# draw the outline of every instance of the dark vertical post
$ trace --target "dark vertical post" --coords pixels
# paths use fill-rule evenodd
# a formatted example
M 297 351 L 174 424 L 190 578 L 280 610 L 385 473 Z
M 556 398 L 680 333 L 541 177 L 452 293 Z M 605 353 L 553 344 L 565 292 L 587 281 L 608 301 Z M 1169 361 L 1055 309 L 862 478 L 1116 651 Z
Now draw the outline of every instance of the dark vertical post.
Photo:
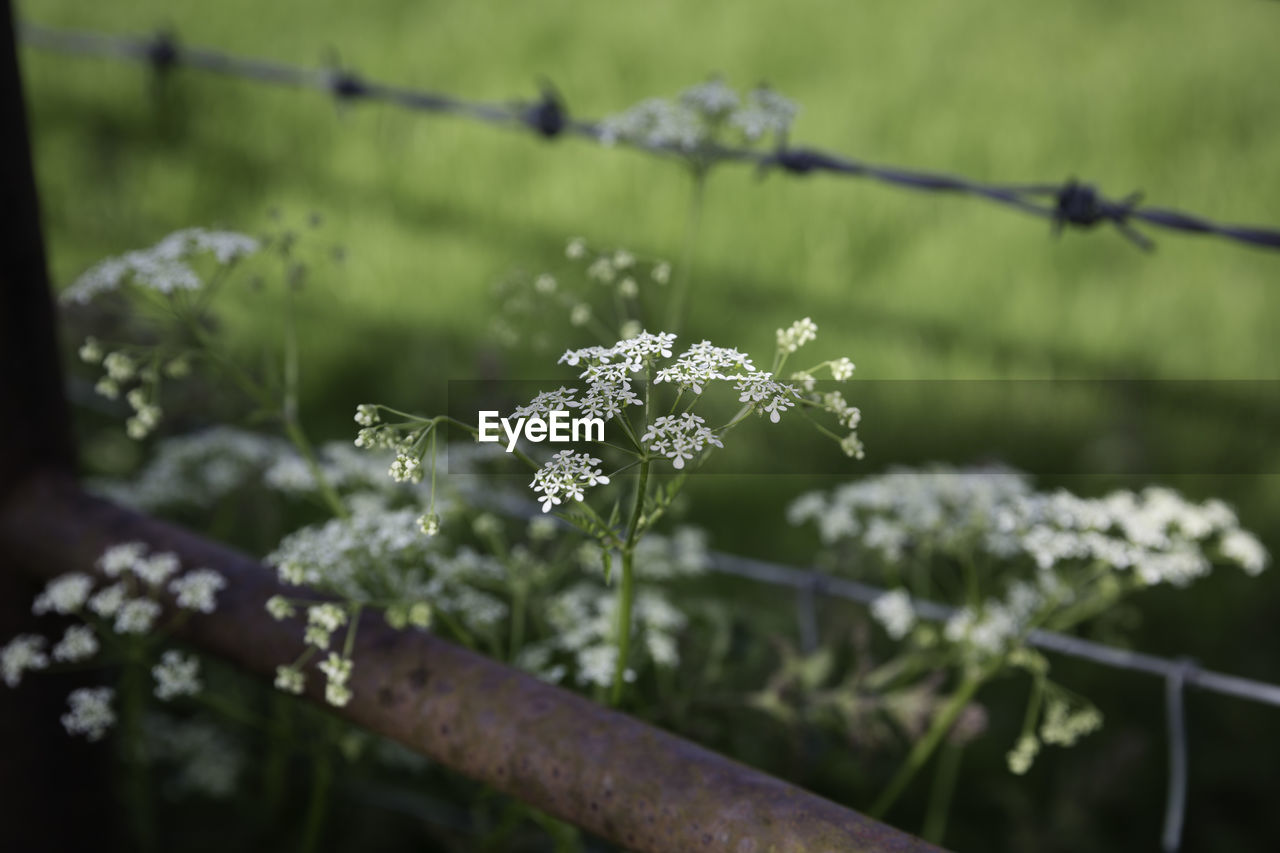
M 69 471 L 74 463 L 68 412 L 63 390 L 46 261 L 18 62 L 12 2 L 0 0 L 0 187 L 7 225 L 0 229 L 0 500 L 19 479 L 37 469 L 57 468 Z
M 0 198 L 5 226 L 0 227 L 0 507 L 23 478 L 38 471 L 71 472 L 74 462 L 68 412 L 62 381 L 22 88 L 18 65 L 13 10 L 10 0 L 0 0 Z M 103 761 L 110 746 L 71 741 L 61 729 L 59 717 L 65 711 L 66 695 L 77 683 L 68 676 L 29 678 L 15 691 L 0 683 L 0 783 L 6 816 L 0 848 L 25 851 L 112 850 L 112 806 Z M 0 645 L 16 634 L 36 628 L 29 608 L 36 585 L 18 572 L 13 555 L 0 548 Z

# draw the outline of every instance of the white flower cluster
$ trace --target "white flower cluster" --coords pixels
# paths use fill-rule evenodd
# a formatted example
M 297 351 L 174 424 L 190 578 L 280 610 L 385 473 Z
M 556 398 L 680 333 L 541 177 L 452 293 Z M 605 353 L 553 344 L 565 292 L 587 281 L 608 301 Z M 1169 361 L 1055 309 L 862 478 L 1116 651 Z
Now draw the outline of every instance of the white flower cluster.
M 37 615 L 81 616 L 86 622 L 69 625 L 50 653 L 46 653 L 47 638 L 32 634 L 18 635 L 0 650 L 0 676 L 8 687 L 18 687 L 25 672 L 46 669 L 52 663 L 78 663 L 93 658 L 102 648 L 98 633 L 109 631 L 125 636 L 149 634 L 154 629 L 163 609 L 158 598 L 167 590 L 179 609 L 204 613 L 215 612 L 217 592 L 226 586 L 225 578 L 211 569 L 198 569 L 182 574 L 179 558 L 170 552 L 149 553 L 143 542 L 124 542 L 105 549 L 95 564 L 109 583 L 95 591 L 96 577 L 75 571 L 52 579 L 34 599 L 31 611 Z M 109 688 L 79 689 L 70 694 L 70 712 L 61 719 L 70 734 L 83 734 L 93 741 L 101 738 L 115 719 L 110 704 L 113 694 Z M 157 697 L 164 700 L 199 692 L 198 659 L 167 649 L 152 669 Z
M 909 594 L 905 589 L 896 589 L 885 593 L 874 600 L 870 607 L 871 616 L 882 625 L 889 636 L 896 640 L 902 640 L 917 623 L 917 616 Z
M 117 502 L 152 512 L 180 509 L 206 509 L 225 498 L 264 479 L 271 485 L 284 491 L 293 482 L 275 472 L 294 464 L 303 471 L 300 476 L 307 484 L 312 482 L 305 465 L 288 443 L 276 438 L 231 427 L 217 426 L 188 435 L 162 439 L 155 447 L 146 466 L 129 481 L 95 481 L 91 489 Z M 378 471 L 377 481 L 384 481 L 384 470 Z
M 222 727 L 196 719 L 178 720 L 162 714 L 146 714 L 144 726 L 146 753 L 149 760 L 172 766 L 174 775 L 166 780 L 165 791 L 219 798 L 228 797 L 235 792 L 237 782 L 247 762 L 243 747 Z
M 519 665 L 549 681 L 560 682 L 571 672 L 569 667 L 551 662 L 558 656 L 566 654 L 572 662 L 572 678 L 576 684 L 606 686 L 612 684 L 617 663 L 617 596 L 606 587 L 591 583 L 581 583 L 570 588 L 551 600 L 546 616 L 556 635 L 543 643 L 530 644 L 523 649 L 518 661 Z M 679 660 L 677 637 L 687 623 L 687 617 L 657 590 L 643 589 L 636 594 L 633 615 L 633 634 L 654 665 L 665 668 L 675 667 Z M 629 667 L 625 675 L 626 681 L 634 681 L 637 673 Z
M 657 452 L 671 461 L 674 468 L 678 470 L 683 468 L 686 460 L 691 460 L 708 446 L 723 448 L 723 444 L 711 429 L 705 426 L 705 420 L 700 416 L 687 412 L 678 415 L 658 417 L 641 437 L 641 441 L 650 451 Z
M 814 522 L 825 545 L 845 542 L 895 564 L 915 554 L 940 554 L 963 562 L 978 556 L 1003 561 L 1014 574 L 1030 575 L 1030 579 L 1014 580 L 979 606 L 964 606 L 945 624 L 944 638 L 967 646 L 978 655 L 1000 654 L 1049 613 L 1078 601 L 1079 594 L 1120 594 L 1127 579 L 1129 587 L 1166 583 L 1180 586 L 1208 573 L 1216 562 L 1236 565 L 1253 575 L 1261 571 L 1270 559 L 1256 537 L 1241 528 L 1233 511 L 1220 501 L 1190 502 L 1168 488 L 1149 488 L 1141 492 L 1118 491 L 1101 498 L 1083 498 L 1064 491 L 1034 492 L 1025 476 L 1006 470 L 958 470 L 939 467 L 924 471 L 900 470 L 842 486 L 830 493 L 805 494 L 791 505 L 787 515 L 792 524 Z M 878 602 L 872 612 L 895 637 L 910 630 L 906 593 L 895 592 Z
M 202 278 L 187 261 L 198 255 L 212 255 L 217 264 L 225 266 L 257 251 L 260 245 L 258 240 L 241 233 L 193 228 L 172 233 L 150 248 L 131 252 L 101 262 L 88 270 L 61 295 L 64 302 L 87 303 L 99 294 L 114 291 L 126 284 L 132 284 L 169 295 L 181 290 L 197 290 L 203 286 Z
M 567 449 L 556 453 L 549 461 L 536 471 L 530 486 L 536 494 L 541 492 L 542 512 L 549 512 L 553 506 L 560 505 L 566 497 L 580 502 L 585 496 L 584 489 L 598 485 L 607 484 L 611 481 L 599 467 L 600 459 Z
M 164 652 L 159 663 L 151 669 L 156 683 L 154 691 L 156 697 L 162 701 L 167 701 L 182 696 L 194 695 L 200 692 L 202 685 L 199 678 L 199 661 L 195 656 L 185 655 L 176 650 L 171 649 Z
M 605 145 L 621 142 L 694 153 L 717 142 L 724 128 L 736 129 L 747 143 L 757 143 L 769 137 L 782 142 L 799 110 L 794 103 L 769 89 L 761 87 L 751 91 L 744 99 L 721 79 L 713 78 L 688 89 L 675 99 L 653 98 L 641 102 L 622 113 L 605 119 L 599 126 L 600 139 Z
M 117 720 L 111 704 L 115 694 L 113 689 L 108 687 L 74 689 L 68 696 L 69 711 L 61 717 L 62 724 L 70 735 L 83 735 L 91 742 L 101 740 L 108 730 Z
M 808 316 L 796 322 L 786 329 L 778 329 L 776 334 L 777 338 L 777 346 L 780 351 L 790 354 L 795 352 L 805 344 L 816 339 L 817 326 Z

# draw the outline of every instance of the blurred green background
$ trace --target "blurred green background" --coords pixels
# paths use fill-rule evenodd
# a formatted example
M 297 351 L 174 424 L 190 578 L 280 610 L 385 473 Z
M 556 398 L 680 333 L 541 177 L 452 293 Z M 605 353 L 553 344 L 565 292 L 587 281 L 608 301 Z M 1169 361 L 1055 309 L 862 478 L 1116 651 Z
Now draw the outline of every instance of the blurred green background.
M 492 101 L 534 95 L 540 76 L 555 82 L 576 115 L 600 117 L 652 95 L 670 95 L 716 71 L 740 89 L 764 80 L 803 105 L 792 138 L 875 162 L 946 171 L 996 182 L 1055 182 L 1076 175 L 1117 196 L 1142 188 L 1149 202 L 1234 222 L 1280 224 L 1280 4 L 1257 0 L 1033 4 L 907 0 L 902 2 L 680 3 L 305 2 L 19 2 L 26 22 L 137 35 L 169 26 L 184 43 L 313 66 L 332 60 L 371 78 Z M 676 260 L 684 230 L 689 180 L 673 163 L 572 139 L 550 143 L 488 126 L 180 71 L 159 86 L 144 67 L 26 50 L 22 54 L 53 276 L 64 285 L 91 263 L 192 225 L 262 228 L 272 207 L 298 218 L 315 211 L 347 253 L 341 268 L 312 291 L 302 343 L 307 361 L 304 408 L 322 438 L 348 436 L 353 405 L 373 398 L 425 411 L 441 407 L 447 381 L 494 374 L 560 375 L 550 368 L 498 360 L 488 342 L 492 282 L 513 268 L 558 268 L 569 235 Z M 767 361 L 774 328 L 809 314 L 821 328 L 814 358 L 853 356 L 861 380 L 1049 378 L 1280 380 L 1280 255 L 1155 231 L 1159 251 L 1146 255 L 1110 231 L 1049 237 L 1046 223 L 969 199 L 914 193 L 838 177 L 795 180 L 729 166 L 711 176 L 686 334 L 740 347 Z M 1044 757 L 1024 781 L 1002 770 L 1006 736 L 967 765 L 949 844 L 963 849 L 1154 849 L 1165 795 L 1161 685 L 1150 679 L 1063 661 L 1061 679 L 1096 699 L 1109 720 L 1105 731 L 1074 751 Z M 1280 710 L 1198 694 L 1191 697 L 1192 770 L 1186 850 L 1271 850 L 1280 847 L 1280 817 L 1270 803 L 1280 772 Z M 1150 594 L 1133 643 L 1151 652 L 1190 655 L 1215 668 L 1278 682 L 1280 581 L 1216 576 L 1187 593 Z M 716 478 L 695 484 L 695 519 L 711 527 L 717 547 L 802 563 L 811 544 L 779 526 L 782 506 L 813 480 Z M 815 441 L 804 464 L 848 476 L 906 462 L 971 461 L 993 414 L 957 412 L 917 394 L 856 466 Z M 1242 416 L 1270 386 L 1224 382 L 1168 402 L 1169 440 L 1147 454 L 1159 471 L 1213 472 L 1218 455 L 1270 428 Z M 1256 476 L 1161 476 L 1192 496 L 1225 496 L 1277 552 L 1272 523 L 1280 509 L 1280 455 L 1259 458 Z M 1120 480 L 1091 476 L 1087 458 L 1059 457 L 1062 435 L 1036 421 L 1054 481 L 1091 493 Z M 1000 413 L 1015 434 L 1020 414 Z

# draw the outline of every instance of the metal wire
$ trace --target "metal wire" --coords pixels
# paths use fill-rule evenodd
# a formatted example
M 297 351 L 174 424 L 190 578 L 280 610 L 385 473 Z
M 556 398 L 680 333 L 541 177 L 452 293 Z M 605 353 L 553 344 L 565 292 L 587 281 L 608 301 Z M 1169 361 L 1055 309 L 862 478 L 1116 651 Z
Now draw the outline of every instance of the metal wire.
M 547 139 L 571 134 L 610 145 L 599 122 L 572 119 L 553 88 L 545 85 L 540 100 L 496 104 L 369 81 L 348 70 L 308 68 L 266 60 L 238 57 L 212 50 L 181 45 L 173 33 L 164 32 L 148 37 L 74 31 L 27 24 L 21 27 L 21 40 L 29 46 L 66 54 L 96 56 L 146 63 L 158 74 L 184 67 L 270 84 L 323 91 L 338 99 L 380 101 L 411 110 L 447 114 L 529 130 Z M 697 153 L 712 160 L 752 164 L 763 172 L 774 171 L 798 177 L 818 173 L 868 179 L 905 189 L 966 195 L 1049 220 L 1055 234 L 1069 226 L 1084 230 L 1108 224 L 1140 248 L 1153 249 L 1153 240 L 1134 226 L 1139 223 L 1171 231 L 1209 235 L 1240 244 L 1280 251 L 1280 228 L 1220 224 L 1195 214 L 1139 205 L 1139 192 L 1118 200 L 1107 197 L 1094 186 L 1071 179 L 1059 184 L 997 185 L 958 176 L 873 164 L 813 148 L 787 146 L 771 152 L 742 147 L 716 145 L 700 148 Z M 624 141 L 627 147 L 667 156 L 690 153 L 671 145 Z

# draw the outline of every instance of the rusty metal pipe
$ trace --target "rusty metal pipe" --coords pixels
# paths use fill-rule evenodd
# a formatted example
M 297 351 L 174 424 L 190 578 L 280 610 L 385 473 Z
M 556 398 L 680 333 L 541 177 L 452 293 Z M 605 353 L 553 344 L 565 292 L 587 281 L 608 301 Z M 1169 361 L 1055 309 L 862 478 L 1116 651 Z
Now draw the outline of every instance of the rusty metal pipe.
M 939 849 L 902 832 L 653 727 L 422 631 L 396 632 L 374 615 L 362 622 L 356 644 L 351 703 L 333 712 L 471 777 L 632 850 L 665 853 L 676 851 L 926 851 Z M 84 494 L 69 477 L 42 475 L 19 485 L 0 509 L 0 545 L 19 567 L 46 579 L 68 571 L 91 571 L 96 557 L 110 544 L 134 540 L 177 553 L 186 567 L 213 567 L 229 579 L 216 615 L 191 617 L 178 632 L 186 642 L 265 676 L 301 651 L 299 622 L 274 622 L 263 609 L 268 596 L 286 592 L 269 569 L 237 552 L 170 525 Z M 310 679 L 309 698 L 322 701 L 319 679 Z

